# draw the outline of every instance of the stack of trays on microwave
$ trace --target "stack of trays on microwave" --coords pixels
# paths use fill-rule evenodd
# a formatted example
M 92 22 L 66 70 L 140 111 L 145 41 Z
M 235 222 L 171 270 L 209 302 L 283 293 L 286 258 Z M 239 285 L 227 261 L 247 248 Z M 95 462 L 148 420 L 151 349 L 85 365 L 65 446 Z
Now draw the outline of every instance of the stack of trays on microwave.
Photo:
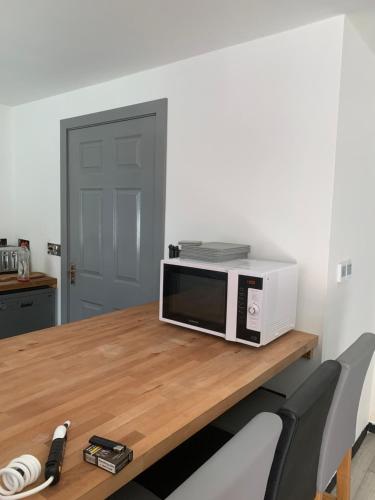
M 200 241 L 180 241 L 179 243 L 181 246 L 180 258 L 184 259 L 205 261 L 212 262 L 218 262 L 229 261 L 239 259 L 247 259 L 250 251 L 250 245 L 241 244 L 218 242 L 208 242 L 204 243 Z

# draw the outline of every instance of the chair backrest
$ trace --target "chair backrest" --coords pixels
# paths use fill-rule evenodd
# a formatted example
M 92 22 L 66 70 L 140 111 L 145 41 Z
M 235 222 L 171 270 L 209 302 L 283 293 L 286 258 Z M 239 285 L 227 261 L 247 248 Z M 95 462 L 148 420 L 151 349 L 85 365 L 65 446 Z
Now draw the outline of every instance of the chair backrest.
M 166 500 L 226 500 L 230 499 L 243 500 L 264 500 L 264 496 L 268 478 L 276 447 L 282 428 L 281 418 L 275 414 L 269 413 L 261 413 L 252 420 L 191 476 L 169 496 Z
M 283 421 L 283 429 L 278 443 L 267 486 L 265 500 L 313 500 L 316 493 L 317 476 L 321 444 L 326 420 L 341 370 L 341 364 L 336 361 L 326 361 L 319 366 L 286 402 L 278 413 Z
M 324 491 L 338 468 L 347 450 L 353 446 L 355 440 L 357 413 L 363 385 L 375 348 L 375 334 L 365 333 L 344 352 L 337 360 L 341 365 L 342 369 L 326 424 L 321 448 L 317 484 L 317 491 Z

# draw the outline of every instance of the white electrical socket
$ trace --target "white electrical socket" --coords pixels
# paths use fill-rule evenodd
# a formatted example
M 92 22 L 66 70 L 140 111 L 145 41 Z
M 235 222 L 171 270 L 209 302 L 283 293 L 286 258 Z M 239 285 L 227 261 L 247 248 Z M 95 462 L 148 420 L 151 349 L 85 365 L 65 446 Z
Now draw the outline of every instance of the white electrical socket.
M 347 261 L 340 262 L 337 267 L 337 282 L 340 283 L 344 281 L 346 281 L 351 278 L 352 274 L 352 264 L 351 260 L 347 260 Z

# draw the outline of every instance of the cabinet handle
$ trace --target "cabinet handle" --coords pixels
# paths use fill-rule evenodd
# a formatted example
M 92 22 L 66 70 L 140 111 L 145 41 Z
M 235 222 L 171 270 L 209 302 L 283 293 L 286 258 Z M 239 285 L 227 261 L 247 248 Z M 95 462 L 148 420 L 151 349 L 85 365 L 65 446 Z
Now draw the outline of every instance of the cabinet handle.
M 22 308 L 31 307 L 33 305 L 33 301 L 29 302 L 21 303 L 20 306 Z

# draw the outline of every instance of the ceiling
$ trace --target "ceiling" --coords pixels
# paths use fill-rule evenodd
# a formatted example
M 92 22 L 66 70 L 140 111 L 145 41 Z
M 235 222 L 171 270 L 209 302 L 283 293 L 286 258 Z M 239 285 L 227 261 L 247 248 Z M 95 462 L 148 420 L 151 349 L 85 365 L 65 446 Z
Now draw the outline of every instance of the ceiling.
M 350 15 L 350 18 L 352 22 L 373 51 L 375 54 L 375 2 L 371 2 L 373 7 L 370 9 L 361 10 L 357 11 Z
M 372 5 L 375 0 L 0 0 L 0 104 L 15 105 L 101 82 L 203 53 L 320 20 L 334 15 L 360 10 Z

